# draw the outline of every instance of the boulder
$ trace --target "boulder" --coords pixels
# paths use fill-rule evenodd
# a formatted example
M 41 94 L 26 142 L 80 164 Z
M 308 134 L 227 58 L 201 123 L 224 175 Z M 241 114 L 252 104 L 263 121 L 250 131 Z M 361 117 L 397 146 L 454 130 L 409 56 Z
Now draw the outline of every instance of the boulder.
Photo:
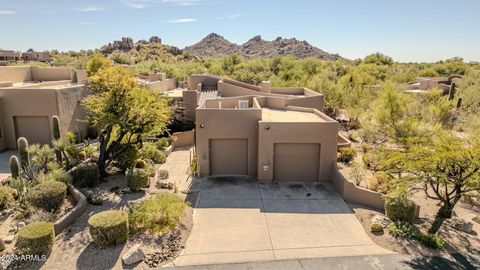
M 473 221 L 477 223 L 480 224 L 480 216 L 476 216 L 472 218 L 472 222 Z
M 15 237 L 13 234 L 11 234 L 3 238 L 4 243 L 8 244 L 12 243 Z
M 455 217 L 454 216 L 451 220 L 451 226 L 457 230 L 468 233 L 472 233 L 473 229 L 473 222 L 461 218 Z
M 124 264 L 129 265 L 142 261 L 144 260 L 145 255 L 139 244 L 136 244 L 127 251 L 122 257 Z
M 26 223 L 25 225 L 25 222 L 18 222 L 17 226 L 17 230 L 21 229 L 21 228 L 25 227 Z
M 387 217 L 383 215 L 376 215 L 372 218 L 371 223 L 374 224 L 372 223 L 377 223 L 381 224 L 384 228 L 389 225 L 392 221 Z

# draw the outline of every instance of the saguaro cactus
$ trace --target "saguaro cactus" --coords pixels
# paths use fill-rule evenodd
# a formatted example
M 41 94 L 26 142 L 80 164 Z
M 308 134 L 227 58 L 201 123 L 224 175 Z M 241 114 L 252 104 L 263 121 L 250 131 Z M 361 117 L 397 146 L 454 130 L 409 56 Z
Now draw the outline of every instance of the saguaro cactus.
M 52 116 L 53 135 L 54 139 L 60 139 L 60 133 L 59 120 L 58 116 L 54 115 L 56 116 Z
M 53 136 L 55 140 L 61 139 L 60 138 L 60 133 L 59 120 L 58 116 L 54 115 L 56 116 L 52 116 L 53 135 Z M 62 155 L 60 150 L 55 150 L 55 154 L 57 162 L 62 162 Z
M 28 144 L 27 138 L 21 137 L 17 140 L 17 144 L 20 161 L 21 168 L 26 168 L 28 165 L 29 167 L 30 159 L 29 154 L 27 150 Z
M 11 156 L 10 159 L 10 164 L 11 174 L 12 178 L 18 178 L 19 174 L 19 161 L 17 157 L 15 156 Z

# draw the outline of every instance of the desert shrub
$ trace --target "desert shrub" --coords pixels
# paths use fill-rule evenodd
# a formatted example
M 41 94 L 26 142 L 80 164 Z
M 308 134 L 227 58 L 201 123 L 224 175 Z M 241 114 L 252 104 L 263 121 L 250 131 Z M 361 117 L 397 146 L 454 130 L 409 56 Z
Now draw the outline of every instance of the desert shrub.
M 33 222 L 27 225 L 19 230 L 18 235 L 17 241 L 15 246 L 21 254 L 38 255 L 45 255 L 49 253 L 53 245 L 55 236 L 54 228 L 54 224 L 50 222 L 38 221 L 40 222 Z
M 407 222 L 399 220 L 396 221 L 391 223 L 390 223 L 387 228 L 388 228 L 390 234 L 396 237 L 408 237 L 413 238 L 416 234 L 417 232 L 414 226 Z
M 48 181 L 39 184 L 31 188 L 28 193 L 27 198 L 28 202 L 34 207 L 48 211 L 54 211 L 58 210 L 61 206 L 66 196 L 67 187 L 64 183 L 55 181 Z
M 369 187 L 367 188 L 374 191 L 378 191 L 381 190 L 383 185 L 392 178 L 389 174 L 383 171 L 376 171 L 373 176 L 369 178 L 367 186 Z
M 89 231 L 94 243 L 100 247 L 105 247 L 110 245 L 114 245 L 124 243 L 127 239 L 129 230 L 128 225 L 128 214 L 123 211 L 119 211 L 114 210 L 110 211 L 106 211 L 98 213 L 90 217 L 88 221 Z
M 168 147 L 169 145 L 169 143 L 168 138 L 162 137 L 164 138 L 160 138 L 157 142 L 156 140 L 155 144 L 158 149 L 163 149 L 161 148 Z
M 51 212 L 49 212 L 42 210 L 38 210 L 36 211 L 30 215 L 26 222 L 27 224 L 40 221 L 53 222 L 56 220 L 56 214 Z
M 166 160 L 166 156 L 162 151 L 157 148 L 155 144 L 145 144 L 140 150 L 139 152 L 141 157 L 146 159 L 150 159 L 156 163 L 164 163 Z
M 139 203 L 135 204 L 130 208 L 129 215 L 130 228 L 134 233 L 142 231 L 159 232 L 164 232 L 173 229 L 177 224 L 185 215 L 185 209 L 187 205 L 181 197 L 175 194 L 166 193 L 162 193 L 149 198 Z
M 379 223 L 375 222 L 370 225 L 370 232 L 375 233 L 382 233 L 384 231 L 383 226 Z
M 169 172 L 167 170 L 163 169 L 162 169 L 158 171 L 158 178 L 162 180 L 167 179 L 169 175 Z
M 403 221 L 395 221 L 388 225 L 388 229 L 391 235 L 398 237 L 412 238 L 420 242 L 424 245 L 431 248 L 439 250 L 444 248 L 445 243 L 439 236 L 435 234 L 425 233 L 419 231 L 411 224 L 407 222 Z
M 94 163 L 83 163 L 77 167 L 73 174 L 73 181 L 75 186 L 86 187 L 94 187 L 98 185 L 99 184 L 100 174 L 99 170 L 96 164 Z
M 382 159 L 382 157 L 379 152 L 380 151 L 373 150 L 366 153 L 362 156 L 362 160 L 365 166 L 366 167 L 374 171 L 377 171 L 379 168 L 380 163 Z
M 372 145 L 367 143 L 363 143 L 362 145 L 361 143 L 362 152 L 365 153 L 369 152 L 372 148 L 373 150 L 373 146 Z
M 355 162 L 355 160 L 352 164 L 351 170 L 349 176 L 351 180 L 355 183 L 355 185 L 359 186 L 366 176 L 366 171 L 361 163 Z
M 429 234 L 422 233 L 419 233 L 416 238 L 419 241 L 426 246 L 434 249 L 439 250 L 443 249 L 445 245 L 445 242 L 438 236 L 439 235 L 427 233 Z
M 348 147 L 343 147 L 338 150 L 338 160 L 342 162 L 346 162 L 347 163 L 353 160 L 357 153 L 357 152 L 354 148 Z
M 122 171 L 126 171 L 126 170 L 135 166 L 136 162 L 137 158 L 138 160 L 139 153 L 136 147 L 132 145 L 127 145 L 129 146 L 126 146 L 125 150 L 120 153 L 117 157 L 116 159 L 117 165 Z
M 127 186 L 133 190 L 137 190 L 148 187 L 149 183 L 149 177 L 145 169 L 137 168 L 130 168 L 125 173 L 127 181 Z
M 50 181 L 56 181 L 61 182 L 67 185 L 72 183 L 72 179 L 71 175 L 64 170 L 59 168 L 51 171 L 47 173 L 40 173 L 37 178 L 37 181 L 41 183 L 43 182 Z
M 12 189 L 8 187 L 4 186 L 0 186 L 0 210 L 2 210 L 8 208 L 14 201 L 14 199 L 12 193 Z
M 394 197 L 386 198 L 385 203 L 385 208 L 386 216 L 393 221 L 403 221 L 411 223 L 414 221 L 415 217 L 416 204 L 412 201 L 402 196 Z
M 82 161 L 86 159 L 86 152 L 84 151 L 80 151 L 78 154 L 78 158 L 81 162 Z

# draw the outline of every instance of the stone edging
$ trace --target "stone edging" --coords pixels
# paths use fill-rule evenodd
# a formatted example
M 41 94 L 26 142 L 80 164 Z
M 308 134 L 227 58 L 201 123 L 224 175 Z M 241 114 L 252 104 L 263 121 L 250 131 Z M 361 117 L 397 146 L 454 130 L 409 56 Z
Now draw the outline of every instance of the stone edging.
M 86 197 L 78 190 L 71 184 L 68 185 L 68 190 L 76 202 L 76 206 L 54 223 L 54 228 L 56 236 L 69 226 L 75 222 L 77 218 L 81 216 L 86 210 L 88 205 Z
M 86 210 L 88 206 L 87 198 L 78 190 L 70 183 L 68 186 L 68 191 L 72 196 L 76 203 L 75 207 L 73 208 L 67 213 L 55 222 L 54 225 L 55 235 L 59 234 L 65 229 L 76 221 L 76 219 L 82 215 Z M 79 165 L 84 164 L 82 163 L 90 162 L 91 159 L 88 159 L 74 167 L 67 172 L 73 177 L 73 173 Z

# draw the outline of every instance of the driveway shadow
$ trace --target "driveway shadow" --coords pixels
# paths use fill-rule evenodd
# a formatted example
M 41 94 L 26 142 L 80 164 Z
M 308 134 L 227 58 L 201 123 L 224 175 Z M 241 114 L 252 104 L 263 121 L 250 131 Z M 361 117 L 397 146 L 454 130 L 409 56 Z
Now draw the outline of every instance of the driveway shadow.
M 455 253 L 450 255 L 456 260 L 454 261 L 450 260 L 446 258 L 437 256 L 429 257 L 417 257 L 413 259 L 405 261 L 404 263 L 409 266 L 413 269 L 430 270 L 430 269 L 435 270 L 451 269 L 454 270 L 474 270 L 479 269 L 480 265 L 473 265 L 471 262 L 473 261 L 472 258 L 467 258 L 463 255 L 459 253 Z
M 259 183 L 256 178 L 244 176 L 216 176 L 196 179 L 199 192 L 198 197 L 196 201 L 195 208 L 227 208 L 258 209 L 262 212 L 273 213 L 291 213 L 314 214 L 353 214 L 351 210 L 336 191 L 333 186 L 328 183 L 310 182 L 287 182 Z

